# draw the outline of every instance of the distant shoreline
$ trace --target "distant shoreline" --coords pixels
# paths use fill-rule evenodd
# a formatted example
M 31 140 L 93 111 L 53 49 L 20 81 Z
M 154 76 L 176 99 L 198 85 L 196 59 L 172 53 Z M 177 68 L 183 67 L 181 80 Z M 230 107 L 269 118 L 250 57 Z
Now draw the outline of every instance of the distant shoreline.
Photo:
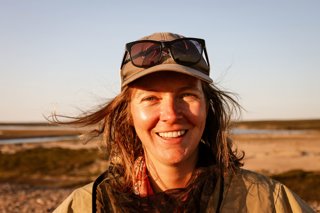
M 252 129 L 274 129 L 295 130 L 319 130 L 320 132 L 320 119 L 308 119 L 310 120 L 304 119 L 300 119 L 302 120 L 266 120 L 246 121 L 237 121 L 232 123 L 232 126 L 237 128 Z
M 0 125 L 0 140 L 8 139 L 27 138 L 50 137 L 69 136 L 79 136 L 89 130 L 88 128 L 78 128 L 76 127 L 59 125 L 42 122 L 23 122 L 19 123 L 2 122 Z M 248 134 L 256 134 L 260 132 L 268 134 L 273 132 L 277 134 L 283 131 L 297 132 L 302 131 L 315 131 L 320 132 L 320 119 L 311 119 L 309 120 L 272 120 L 250 121 L 239 121 L 231 123 L 231 134 L 236 133 L 234 134 L 246 132 Z
M 316 118 L 314 119 L 283 119 L 275 120 L 277 119 L 265 120 L 248 120 L 234 121 L 233 120 L 232 125 L 237 127 L 238 128 L 282 128 L 289 129 L 287 128 L 302 129 L 316 129 L 320 130 L 320 118 Z M 30 126 L 34 127 L 39 126 L 46 126 L 50 127 L 55 126 L 59 126 L 59 125 L 46 122 L 0 122 L 0 127 L 3 126 Z

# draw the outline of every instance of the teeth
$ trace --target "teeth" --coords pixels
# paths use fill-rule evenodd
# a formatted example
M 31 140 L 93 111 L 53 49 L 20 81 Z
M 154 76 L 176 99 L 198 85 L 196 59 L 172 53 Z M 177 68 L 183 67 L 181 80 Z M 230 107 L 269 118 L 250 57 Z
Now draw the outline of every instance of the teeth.
M 180 130 L 180 131 L 164 132 L 159 133 L 157 134 L 161 137 L 168 138 L 175 138 L 185 134 L 186 130 Z

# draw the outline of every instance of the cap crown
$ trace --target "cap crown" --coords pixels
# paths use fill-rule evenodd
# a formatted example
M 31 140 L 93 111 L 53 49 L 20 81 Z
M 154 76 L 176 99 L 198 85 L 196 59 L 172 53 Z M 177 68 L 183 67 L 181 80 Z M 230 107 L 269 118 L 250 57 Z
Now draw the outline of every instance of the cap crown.
M 155 72 L 164 71 L 170 71 L 177 72 L 193 76 L 209 83 L 212 83 L 212 79 L 209 76 L 210 68 L 206 61 L 202 57 L 200 61 L 196 64 L 189 66 L 182 65 L 177 63 L 169 54 L 164 57 L 162 57 L 160 63 L 156 65 L 146 68 L 137 67 L 130 61 L 122 66 L 121 73 L 121 84 L 122 88 L 135 80 L 144 76 Z M 177 34 L 166 32 L 161 32 L 159 33 L 155 33 L 144 37 L 138 40 L 143 40 L 166 41 L 170 41 L 175 40 L 180 38 L 184 38 L 184 36 Z

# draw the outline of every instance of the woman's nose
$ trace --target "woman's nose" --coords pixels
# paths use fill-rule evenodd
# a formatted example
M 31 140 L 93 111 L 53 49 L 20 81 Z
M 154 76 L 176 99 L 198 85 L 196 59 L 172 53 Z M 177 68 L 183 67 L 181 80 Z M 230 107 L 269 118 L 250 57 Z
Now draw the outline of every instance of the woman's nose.
M 161 104 L 160 119 L 161 121 L 168 122 L 174 122 L 182 117 L 182 110 L 180 105 L 181 105 L 177 100 L 171 97 L 169 98 L 163 99 Z

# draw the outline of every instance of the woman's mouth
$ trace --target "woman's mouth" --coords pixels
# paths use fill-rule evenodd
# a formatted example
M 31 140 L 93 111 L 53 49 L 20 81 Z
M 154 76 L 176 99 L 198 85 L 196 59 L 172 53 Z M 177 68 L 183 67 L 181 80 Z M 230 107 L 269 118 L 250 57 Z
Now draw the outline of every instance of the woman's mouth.
M 178 130 L 180 131 L 175 131 L 163 132 L 159 132 L 156 134 L 163 138 L 176 138 L 184 135 L 187 131 L 185 130 Z

